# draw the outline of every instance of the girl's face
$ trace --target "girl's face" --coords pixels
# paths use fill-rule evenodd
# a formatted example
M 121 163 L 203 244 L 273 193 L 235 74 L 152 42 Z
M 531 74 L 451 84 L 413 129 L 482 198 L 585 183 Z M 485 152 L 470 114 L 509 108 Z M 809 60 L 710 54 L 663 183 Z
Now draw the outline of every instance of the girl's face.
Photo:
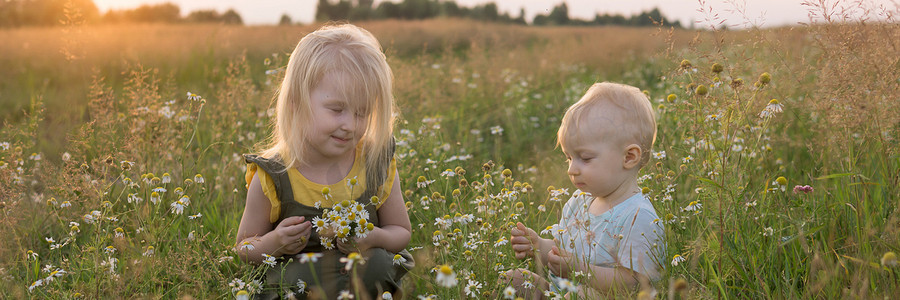
M 352 154 L 359 140 L 364 136 L 367 128 L 368 108 L 366 99 L 344 99 L 344 95 L 350 93 L 342 93 L 340 83 L 340 73 L 329 73 L 324 76 L 310 93 L 310 101 L 312 121 L 310 135 L 307 140 L 310 150 L 307 162 L 319 162 L 338 159 Z

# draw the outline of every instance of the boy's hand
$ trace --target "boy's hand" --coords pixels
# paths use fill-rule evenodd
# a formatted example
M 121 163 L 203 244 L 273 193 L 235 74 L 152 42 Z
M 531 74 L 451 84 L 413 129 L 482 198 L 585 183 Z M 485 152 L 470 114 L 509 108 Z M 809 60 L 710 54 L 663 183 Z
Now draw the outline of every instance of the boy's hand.
M 298 253 L 306 247 L 311 233 L 311 223 L 301 216 L 294 216 L 282 220 L 273 231 L 279 244 L 281 245 L 279 255 L 292 255 Z
M 556 246 L 553 246 L 548 254 L 548 265 L 552 273 L 564 278 L 568 278 L 568 275 L 572 267 L 571 262 L 572 257 L 567 251 L 563 250 Z
M 524 226 L 521 222 L 517 222 L 516 228 L 511 229 L 511 236 L 510 243 L 517 259 L 523 259 L 527 257 L 532 257 L 534 254 L 534 249 L 537 245 L 537 242 L 540 238 L 537 233 L 533 230 Z

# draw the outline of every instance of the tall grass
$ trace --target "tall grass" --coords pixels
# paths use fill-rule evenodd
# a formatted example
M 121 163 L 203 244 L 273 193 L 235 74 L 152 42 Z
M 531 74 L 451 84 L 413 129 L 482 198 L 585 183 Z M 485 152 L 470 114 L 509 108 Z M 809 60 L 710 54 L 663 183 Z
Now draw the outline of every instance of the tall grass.
M 397 81 L 395 92 L 403 115 L 396 132 L 402 186 L 414 229 L 410 247 L 418 265 L 404 280 L 404 295 L 467 298 L 466 290 L 485 298 L 507 286 L 498 273 L 511 268 L 532 266 L 532 261 L 515 261 L 505 243 L 510 222 L 521 221 L 538 230 L 556 222 L 570 188 L 561 154 L 555 148 L 555 133 L 564 110 L 595 81 L 618 81 L 644 88 L 659 111 L 659 132 L 653 160 L 643 171 L 641 180 L 667 228 L 666 276 L 654 285 L 659 297 L 791 298 L 876 297 L 898 294 L 896 260 L 885 253 L 900 251 L 898 171 L 898 29 L 895 23 L 832 24 L 768 30 L 694 32 L 622 28 L 532 28 L 441 20 L 363 23 L 384 43 Z M 84 28 L 83 56 L 57 74 L 35 66 L 59 61 L 60 38 L 47 29 L 16 29 L 0 34 L 26 40 L 43 53 L 4 48 L 4 62 L 21 70 L 0 75 L 20 81 L 1 91 L 17 95 L 0 138 L 0 166 L 1 232 L 0 271 L 5 297 L 170 297 L 227 298 L 252 283 L 261 268 L 239 262 L 231 249 L 246 194 L 241 156 L 267 135 L 272 94 L 289 51 L 300 36 L 315 27 L 192 27 L 149 26 Z M 438 286 L 432 268 L 448 264 L 461 282 L 449 288 Z M 73 85 L 27 85 L 29 79 L 44 76 L 72 78 Z M 773 98 L 784 109 L 765 118 L 759 116 Z M 614 291 L 616 298 L 652 295 L 648 287 L 641 291 Z M 59 132 L 67 140 L 48 147 L 45 131 Z M 172 208 L 180 201 L 190 200 L 180 214 Z M 107 49 L 134 45 L 122 55 Z M 64 122 L 46 122 L 74 111 Z M 187 91 L 201 95 L 203 100 L 188 100 Z M 25 87 L 25 92 L 7 92 L 13 87 Z M 100 33 L 122 38 L 102 40 Z M 686 259 L 675 266 L 675 254 Z

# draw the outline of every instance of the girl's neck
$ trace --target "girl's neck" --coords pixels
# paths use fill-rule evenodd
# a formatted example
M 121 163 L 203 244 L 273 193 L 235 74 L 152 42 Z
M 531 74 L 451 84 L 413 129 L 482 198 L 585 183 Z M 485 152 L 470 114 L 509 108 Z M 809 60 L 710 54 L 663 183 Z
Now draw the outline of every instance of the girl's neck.
M 299 165 L 297 169 L 304 177 L 311 181 L 319 184 L 328 185 L 337 183 L 344 179 L 350 172 L 354 166 L 356 154 L 356 150 L 352 150 L 345 155 L 331 159 L 313 158 L 307 159 L 305 163 Z

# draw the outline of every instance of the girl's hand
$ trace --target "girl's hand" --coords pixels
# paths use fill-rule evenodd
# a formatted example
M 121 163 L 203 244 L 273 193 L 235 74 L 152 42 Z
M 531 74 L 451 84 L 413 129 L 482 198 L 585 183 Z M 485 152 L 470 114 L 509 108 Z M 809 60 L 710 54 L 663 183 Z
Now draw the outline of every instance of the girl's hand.
M 521 222 L 517 222 L 516 228 L 511 229 L 511 234 L 510 243 L 517 259 L 523 259 L 527 257 L 532 257 L 534 254 L 534 249 L 537 245 L 537 243 L 540 239 L 537 233 L 533 230 L 524 226 Z
M 275 252 L 280 255 L 272 255 L 274 256 L 298 254 L 307 244 L 312 231 L 311 223 L 301 216 L 294 216 L 282 220 L 272 232 L 275 236 L 277 241 L 281 247 L 279 247 L 281 253 Z
M 349 254 L 355 252 L 361 254 L 365 251 L 366 247 L 365 248 L 364 243 L 359 243 L 363 240 L 355 237 L 351 237 L 348 241 L 342 243 L 341 239 L 336 239 L 337 248 L 344 254 Z
M 561 249 L 556 246 L 553 246 L 548 254 L 548 265 L 552 273 L 564 278 L 568 278 L 568 275 L 572 267 L 571 262 L 572 256 L 564 250 Z

